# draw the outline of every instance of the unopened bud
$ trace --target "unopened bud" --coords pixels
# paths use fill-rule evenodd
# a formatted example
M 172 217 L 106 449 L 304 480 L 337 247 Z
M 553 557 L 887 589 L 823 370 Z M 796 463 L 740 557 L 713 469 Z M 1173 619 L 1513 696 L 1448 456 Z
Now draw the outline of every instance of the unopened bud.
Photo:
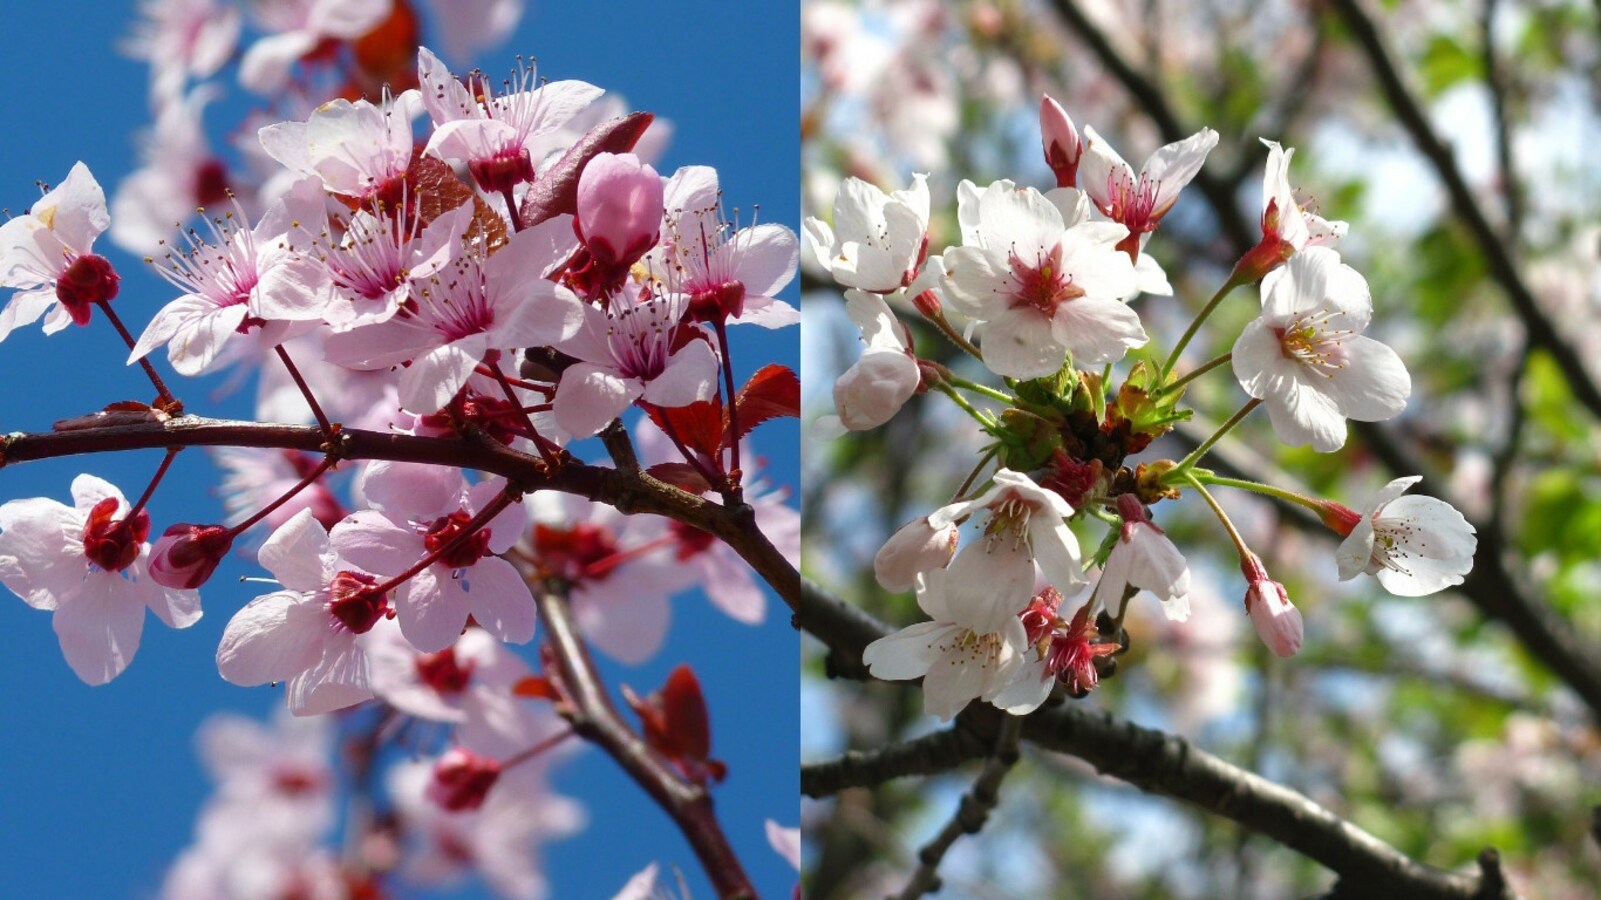
M 96 254 L 86 254 L 77 257 L 57 279 L 56 292 L 57 298 L 70 315 L 74 323 L 81 326 L 89 324 L 93 304 L 109 301 L 118 294 L 120 278 L 108 260 Z
M 1331 501 L 1323 501 L 1318 506 L 1318 513 L 1323 524 L 1342 537 L 1349 536 L 1362 519 L 1361 514 L 1341 504 Z
M 1057 177 L 1057 187 L 1075 187 L 1077 170 L 1082 153 L 1082 146 L 1077 130 L 1063 108 L 1047 94 L 1042 100 L 1040 110 L 1040 123 L 1045 161 Z
M 169 527 L 153 546 L 148 570 L 152 579 L 163 586 L 175 589 L 194 589 L 207 581 L 231 548 L 234 536 L 231 530 L 219 525 L 196 525 L 181 523 Z
M 140 550 L 149 533 L 150 523 L 148 513 L 141 510 L 130 520 L 112 518 L 120 505 L 116 497 L 106 497 L 96 503 L 90 512 L 82 537 L 85 556 L 95 565 L 107 572 L 119 572 L 131 565 L 139 556 Z
M 664 189 L 661 179 L 654 169 L 632 154 L 603 154 L 596 155 L 584 168 L 579 179 L 575 227 L 595 261 L 604 268 L 626 270 L 656 243 L 664 211 Z
M 933 319 L 942 315 L 942 304 L 936 292 L 931 289 L 927 289 L 916 295 L 913 299 L 913 304 L 917 311 L 926 317 Z
M 1303 620 L 1300 613 L 1288 599 L 1284 586 L 1269 577 L 1259 558 L 1252 553 L 1241 557 L 1241 568 L 1248 582 L 1245 605 L 1259 637 L 1278 657 L 1291 657 L 1300 649 L 1304 634 Z
M 875 577 L 885 590 L 893 592 L 909 591 L 914 587 L 917 575 L 948 565 L 954 555 L 958 541 L 958 530 L 954 523 L 935 528 L 926 515 L 909 522 L 897 529 L 875 555 L 873 563 Z

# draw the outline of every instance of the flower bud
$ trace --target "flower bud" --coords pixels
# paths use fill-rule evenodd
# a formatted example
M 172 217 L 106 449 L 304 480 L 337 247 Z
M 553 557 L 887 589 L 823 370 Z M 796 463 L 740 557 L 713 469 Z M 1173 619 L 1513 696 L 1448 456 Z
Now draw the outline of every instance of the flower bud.
M 839 417 L 846 428 L 853 430 L 867 430 L 883 424 L 893 417 L 916 391 L 921 381 L 920 369 L 914 359 L 903 350 L 869 347 L 855 364 L 837 379 L 834 389 L 834 398 Z
M 208 580 L 231 547 L 234 535 L 231 530 L 219 525 L 196 525 L 180 523 L 168 528 L 154 545 L 149 562 L 149 572 L 152 579 L 165 587 L 176 589 L 194 589 Z
M 86 254 L 77 257 L 57 279 L 56 292 L 57 298 L 70 315 L 74 323 L 80 326 L 87 325 L 90 320 L 92 304 L 112 300 L 118 293 L 120 278 L 108 260 L 96 254 Z
M 599 154 L 586 165 L 579 179 L 575 228 L 596 263 L 607 269 L 627 269 L 657 242 L 664 211 L 664 188 L 658 173 L 633 154 Z
M 482 805 L 489 790 L 495 785 L 501 773 L 501 764 L 496 760 L 476 754 L 464 748 L 455 747 L 445 753 L 435 764 L 426 796 L 440 807 L 455 812 L 474 810 Z
M 1040 123 L 1045 161 L 1056 175 L 1058 187 L 1075 187 L 1077 170 L 1082 153 L 1082 146 L 1077 130 L 1063 108 L 1048 94 L 1042 98 L 1040 110 Z
M 1301 614 L 1288 599 L 1284 586 L 1269 577 L 1259 558 L 1252 554 L 1242 558 L 1241 567 L 1248 583 L 1245 599 L 1246 608 L 1260 638 L 1279 657 L 1293 656 L 1301 647 L 1304 632 Z
M 915 585 L 916 575 L 947 566 L 955 553 L 958 541 L 958 528 L 952 523 L 936 529 L 925 515 L 913 520 L 898 528 L 875 555 L 873 563 L 875 577 L 884 589 L 893 592 L 910 591 Z

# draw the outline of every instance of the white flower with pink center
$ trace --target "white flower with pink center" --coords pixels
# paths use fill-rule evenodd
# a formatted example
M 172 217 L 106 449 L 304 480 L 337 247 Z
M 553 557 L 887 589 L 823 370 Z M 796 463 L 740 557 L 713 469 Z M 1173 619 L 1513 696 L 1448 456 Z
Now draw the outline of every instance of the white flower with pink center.
M 165 344 L 170 363 L 181 375 L 199 375 L 217 363 L 231 337 L 260 329 L 259 346 L 273 347 L 288 336 L 290 323 L 318 321 L 329 290 L 326 269 L 291 245 L 290 232 L 300 210 L 292 197 L 274 204 L 252 229 L 235 202 L 233 211 L 209 222 L 212 240 L 206 241 L 194 230 L 188 231 L 188 248 L 169 253 L 155 271 L 185 294 L 167 304 L 154 316 L 129 355 L 129 363 L 135 362 Z
M 130 506 L 117 487 L 86 473 L 73 479 L 73 508 L 46 498 L 19 499 L 0 505 L 0 581 L 32 607 L 53 612 L 52 624 L 67 662 L 80 679 L 93 686 L 106 683 L 122 673 L 138 650 L 147 607 L 171 628 L 186 628 L 201 618 L 198 592 L 165 588 L 148 577 L 150 546 L 146 541 L 150 526 L 148 514 L 141 510 L 129 521 Z
M 803 234 L 810 257 L 842 286 L 886 294 L 909 284 L 922 264 L 926 251 L 930 201 L 925 174 L 916 174 L 911 188 L 886 194 L 876 186 L 852 176 L 841 184 L 833 206 L 833 225 L 818 218 L 808 218 L 803 225 Z
M 317 107 L 305 122 L 280 122 L 260 128 L 257 135 L 266 153 L 292 172 L 319 177 L 328 191 L 363 201 L 376 196 L 394 202 L 410 165 L 414 144 L 412 121 L 421 104 L 416 90 L 409 90 L 376 104 L 366 100 L 334 100 Z
M 224 447 L 211 450 L 211 457 L 223 474 L 218 490 L 230 525 L 237 525 L 284 495 L 315 469 L 322 458 L 292 450 Z M 308 486 L 266 516 L 263 522 L 252 528 L 253 533 L 263 524 L 275 531 L 302 510 L 308 509 L 327 529 L 345 517 L 345 509 L 323 479 Z
M 1363 572 L 1375 575 L 1386 590 L 1398 596 L 1424 596 L 1460 584 L 1471 568 L 1477 545 L 1474 527 L 1450 504 L 1429 496 L 1403 496 L 1404 492 L 1421 480 L 1421 476 L 1411 476 L 1393 480 L 1381 490 L 1337 550 L 1340 579 L 1348 580 Z
M 1000 181 L 978 194 L 971 190 L 961 193 L 964 201 L 977 195 L 976 209 L 967 201 L 960 211 L 966 245 L 944 253 L 943 293 L 953 308 L 978 322 L 985 365 L 998 374 L 1025 379 L 1054 375 L 1070 354 L 1076 367 L 1085 369 L 1113 362 L 1148 340 L 1138 315 L 1121 300 L 1136 291 L 1132 260 L 1115 248 L 1123 229 L 1113 223 L 1070 221 L 1054 200 L 1031 188 L 1017 189 L 1010 181 Z
M 553 400 L 556 422 L 571 435 L 582 438 L 597 433 L 638 399 L 669 409 L 712 397 L 720 370 L 717 357 L 701 331 L 683 322 L 689 299 L 679 294 L 651 295 L 649 286 L 628 282 L 603 305 L 583 304 L 583 326 L 556 347 L 580 361 L 563 371 Z
M 201 119 L 205 106 L 221 93 L 215 84 L 206 84 L 164 106 L 151 129 L 139 143 L 140 166 L 119 184 L 111 202 L 110 238 L 121 248 L 141 255 L 158 253 L 174 228 L 174 223 L 187 220 L 197 209 L 223 203 L 229 190 L 227 165 L 212 153 Z
M 1330 248 L 1308 246 L 1262 280 L 1262 316 L 1245 327 L 1233 348 L 1232 366 L 1245 392 L 1265 402 L 1276 434 L 1290 446 L 1310 444 L 1319 452 L 1330 452 L 1344 445 L 1347 418 L 1378 422 L 1400 414 L 1411 390 L 1410 376 L 1398 355 L 1390 347 L 1362 335 L 1370 320 L 1372 308 L 1367 282 Z
M 416 307 L 382 322 L 331 336 L 326 344 L 328 360 L 355 368 L 376 369 L 411 363 L 401 374 L 399 395 L 402 408 L 421 414 L 433 413 L 449 403 L 491 351 L 547 345 L 574 336 L 585 316 L 584 306 L 570 290 L 544 279 L 545 270 L 560 258 L 561 247 L 572 247 L 570 219 L 561 216 L 513 235 L 507 244 L 485 260 L 471 254 L 461 257 L 412 289 Z
M 360 488 L 371 508 L 354 513 L 332 530 L 332 546 L 345 558 L 368 571 L 390 577 L 400 576 L 428 555 L 442 551 L 437 560 L 396 587 L 397 619 L 406 638 L 422 652 L 442 651 L 458 639 L 470 616 L 496 636 L 511 643 L 526 643 L 535 633 L 535 608 L 529 588 L 513 565 L 495 554 L 505 553 L 519 539 L 527 517 L 520 503 L 512 503 L 469 537 L 461 538 L 466 525 L 500 493 L 504 483 L 499 478 L 469 487 L 458 470 L 418 464 L 375 462 L 365 470 Z
M 1084 583 L 1078 542 L 1064 520 L 1075 511 L 1059 494 L 1040 487 L 1025 474 L 1002 468 L 994 474 L 992 487 L 977 498 L 944 506 L 928 516 L 929 525 L 936 531 L 981 512 L 988 514 L 981 537 L 961 549 L 949 566 L 945 603 L 951 620 L 982 632 L 998 632 L 1027 607 L 1036 590 L 1036 564 L 1049 583 L 1064 591 Z
M 923 679 L 924 711 L 948 721 L 974 699 L 992 700 L 1010 685 L 1024 665 L 1029 648 L 1023 623 L 1015 614 L 996 621 L 993 629 L 970 625 L 969 598 L 962 595 L 949 572 L 936 569 L 918 578 L 917 602 L 932 621 L 913 625 L 870 643 L 863 651 L 863 661 L 875 677 L 887 680 Z
M 1218 144 L 1219 134 L 1207 127 L 1188 138 L 1162 147 L 1148 159 L 1138 174 L 1091 126 L 1084 128 L 1084 147 L 1078 170 L 1078 184 L 1090 197 L 1102 214 L 1125 227 L 1128 233 L 1117 246 L 1132 259 L 1140 255 L 1141 236 L 1153 232 L 1173 205 L 1182 189 L 1198 174 L 1208 154 Z
M 557 130 L 601 96 L 602 89 L 582 81 L 566 80 L 539 84 L 535 70 L 520 63 L 515 75 L 498 96 L 486 75 L 477 71 L 469 75 L 470 91 L 427 47 L 419 49 L 418 75 L 421 86 L 421 98 L 435 126 L 424 152 L 451 162 L 464 163 L 484 190 L 497 193 L 532 179 L 541 160 L 531 158 L 531 146 L 543 135 Z
M 774 296 L 794 278 L 800 251 L 795 232 L 779 224 L 760 224 L 737 229 L 724 219 L 717 173 L 712 167 L 692 166 L 679 169 L 666 183 L 664 201 L 666 212 L 665 243 L 647 258 L 654 270 L 664 271 L 668 290 L 689 296 L 692 317 L 709 322 L 726 314 L 730 323 L 752 323 L 771 329 L 799 323 L 799 311 Z
M 389 612 L 387 593 L 379 593 L 380 579 L 345 562 L 332 547 L 327 530 L 303 509 L 270 536 L 258 552 L 258 561 L 271 572 L 284 589 L 256 597 L 228 622 L 217 652 L 218 672 L 229 682 L 243 687 L 286 681 L 288 708 L 296 715 L 319 715 L 372 699 L 367 660 L 358 638 Z
M 241 19 L 238 7 L 213 0 L 140 0 L 138 20 L 120 47 L 128 56 L 148 62 L 151 67 L 151 104 L 159 109 L 177 100 L 190 76 L 203 79 L 215 74 L 228 62 L 238 43 Z
M 32 323 L 46 314 L 44 332 L 52 335 L 77 320 L 81 324 L 88 322 L 87 308 L 73 308 L 62 302 L 58 285 L 75 266 L 89 266 L 95 259 L 109 268 L 104 259 L 90 254 L 93 243 L 110 223 L 103 190 L 85 164 L 77 162 L 64 180 L 34 203 L 27 215 L 18 216 L 0 224 L 0 287 L 20 289 L 0 313 L 0 342 L 18 327 Z
M 1262 142 L 1269 150 L 1263 181 L 1263 208 L 1262 222 L 1264 235 L 1268 234 L 1270 227 L 1275 236 L 1296 251 L 1312 246 L 1333 244 L 1343 237 L 1349 228 L 1346 222 L 1326 220 L 1298 202 L 1288 176 L 1289 167 L 1295 148 L 1284 149 L 1279 143 L 1263 138 Z

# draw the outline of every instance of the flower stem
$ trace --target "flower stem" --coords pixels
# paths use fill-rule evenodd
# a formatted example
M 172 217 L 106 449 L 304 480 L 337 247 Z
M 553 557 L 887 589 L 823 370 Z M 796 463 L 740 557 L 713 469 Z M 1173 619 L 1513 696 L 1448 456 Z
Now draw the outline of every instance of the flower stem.
M 502 190 L 502 195 L 505 201 L 514 233 L 522 231 L 525 227 L 523 222 L 511 187 L 508 186 Z
M 540 434 L 534 424 L 531 415 L 523 409 L 523 404 L 516 394 L 508 378 L 498 363 L 498 358 L 492 358 L 487 362 L 491 375 L 501 387 L 506 398 L 513 408 L 519 412 L 521 419 L 547 467 L 553 472 L 560 468 L 561 461 L 558 455 L 560 448 Z
M 961 349 L 976 359 L 982 361 L 983 357 L 981 351 L 952 326 L 941 311 L 936 310 L 932 313 L 925 313 L 925 317 L 944 335 Z
M 738 425 L 737 402 L 726 330 L 726 322 L 720 317 L 713 322 L 719 344 L 726 397 L 725 408 L 728 416 L 730 464 L 728 479 L 728 490 L 727 505 L 736 506 L 742 502 L 740 448 L 740 433 Z
M 967 400 L 959 394 L 954 386 L 943 379 L 932 383 L 932 386 L 948 396 L 961 408 L 973 418 L 988 432 L 994 427 L 994 422 L 991 417 L 976 408 Z
M 1203 483 L 1219 486 L 1238 488 L 1273 497 L 1284 501 L 1298 504 L 1320 512 L 1323 507 L 1322 501 L 1286 489 L 1263 483 L 1242 479 L 1231 478 L 1217 475 L 1213 473 L 1202 473 L 1198 474 L 1191 472 Z
M 1246 558 L 1250 553 L 1243 539 L 1225 512 L 1193 472 L 1185 472 L 1185 478 L 1200 494 L 1212 510 L 1224 527 L 1242 558 Z
M 124 517 L 122 521 L 131 521 L 145 507 L 176 457 L 182 448 L 167 448 L 165 456 L 146 488 Z
M 1228 363 L 1232 361 L 1232 351 L 1221 355 L 1192 370 L 1177 380 L 1159 387 L 1154 396 L 1158 397 L 1176 390 L 1194 380 L 1200 376 L 1213 369 Z
M 141 357 L 139 363 L 158 392 L 160 405 L 169 413 L 181 412 L 182 404 L 177 401 L 147 358 Z M 132 352 L 136 344 L 131 334 L 116 314 L 108 301 L 100 301 L 96 303 Z
M 1009 405 L 1016 405 L 1017 398 L 1006 393 L 987 386 L 956 375 L 947 371 L 941 376 L 953 386 L 984 396 Z
M 508 486 L 499 493 L 447 542 L 435 550 L 426 554 L 404 572 L 384 582 L 375 589 L 375 593 L 386 594 L 416 575 L 443 557 L 464 544 L 503 510 L 513 502 L 514 495 Z
M 1215 444 L 1264 401 L 1253 398 L 1218 428 L 1216 432 L 1183 459 L 1161 479 L 1165 483 L 1169 483 L 1188 474 L 1188 470 L 1208 452 Z
M 287 350 L 280 344 L 274 348 L 276 353 L 283 363 L 292 379 L 306 400 L 319 426 L 327 437 L 332 440 L 335 434 L 334 427 L 318 403 L 308 385 L 289 356 Z
M 317 466 L 284 494 L 242 522 L 230 529 L 229 536 L 236 537 L 269 515 L 307 487 L 315 482 L 336 463 L 337 458 L 331 454 L 325 456 Z
M 1203 323 L 1226 296 L 1241 283 L 1237 276 L 1231 275 L 1230 279 L 1223 284 L 1198 314 L 1178 341 L 1162 368 L 1163 380 L 1172 371 L 1186 346 L 1193 338 Z
M 565 730 L 538 742 L 529 748 L 501 762 L 501 769 L 504 771 L 536 757 L 562 743 L 576 734 L 574 730 Z

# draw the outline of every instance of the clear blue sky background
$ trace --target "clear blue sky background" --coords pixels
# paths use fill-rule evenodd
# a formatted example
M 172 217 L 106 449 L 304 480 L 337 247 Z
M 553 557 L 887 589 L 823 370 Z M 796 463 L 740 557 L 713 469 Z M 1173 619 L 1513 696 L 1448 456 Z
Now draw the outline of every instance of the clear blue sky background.
M 195 729 L 209 713 L 227 708 L 265 718 L 281 701 L 281 690 L 236 688 L 220 680 L 213 657 L 223 626 L 254 591 L 234 579 L 260 571 L 239 565 L 222 571 L 203 593 L 206 616 L 188 631 L 171 631 L 149 616 L 139 653 L 126 674 L 103 688 L 79 683 L 62 659 L 48 616 L 0 592 L 0 898 L 105 898 L 154 896 L 170 861 L 191 841 L 195 813 L 209 791 L 192 747 Z M 798 225 L 798 11 L 793 3 L 631 2 L 601 4 L 532 2 L 513 40 L 478 60 L 491 75 L 509 69 L 515 52 L 537 57 L 541 76 L 590 80 L 675 123 L 676 135 L 660 168 L 700 162 L 718 167 L 727 203 L 746 209 L 759 202 L 762 220 Z M 625 680 L 643 692 L 659 685 L 674 665 L 688 661 L 700 672 L 711 710 L 714 754 L 728 762 L 731 775 L 715 796 L 724 826 L 764 896 L 787 896 L 797 876 L 766 844 L 763 820 L 798 825 L 798 641 L 782 603 L 770 596 L 767 625 L 752 630 L 712 610 L 701 596 L 680 596 L 667 648 L 654 662 L 637 668 L 603 667 L 613 686 Z M 109 192 L 132 167 L 132 132 L 147 124 L 145 70 L 113 49 L 133 18 L 133 4 L 65 2 L 8 7 L 9 77 L 0 104 L 0 205 L 21 213 L 37 198 L 34 180 L 57 182 L 82 158 Z M 664 815 L 598 751 L 588 750 L 558 771 L 559 788 L 587 805 L 591 824 L 583 834 L 544 848 L 555 897 L 606 897 L 652 860 L 684 871 L 695 897 L 712 895 L 690 850 Z M 51 421 L 150 394 L 110 328 L 99 322 L 45 339 L 34 326 L 0 343 L 0 432 L 43 430 Z M 70 504 L 70 479 L 83 470 L 105 477 L 131 497 L 139 493 L 161 456 L 155 451 L 0 468 L 0 501 L 41 494 Z M 216 477 L 202 452 L 185 452 L 153 504 L 155 524 L 221 518 L 219 505 L 206 488 Z M 136 334 L 172 292 L 140 263 L 101 240 L 125 280 L 117 305 Z M 798 328 L 774 334 L 741 327 L 735 365 L 746 374 L 765 360 L 798 365 Z M 759 430 L 756 441 L 778 482 L 797 485 L 798 431 L 791 419 Z M 215 403 L 207 395 L 215 383 L 180 380 L 176 389 L 195 413 L 248 415 L 241 397 Z M 249 97 L 229 80 L 229 98 L 206 117 L 213 128 L 238 121 L 229 110 Z

